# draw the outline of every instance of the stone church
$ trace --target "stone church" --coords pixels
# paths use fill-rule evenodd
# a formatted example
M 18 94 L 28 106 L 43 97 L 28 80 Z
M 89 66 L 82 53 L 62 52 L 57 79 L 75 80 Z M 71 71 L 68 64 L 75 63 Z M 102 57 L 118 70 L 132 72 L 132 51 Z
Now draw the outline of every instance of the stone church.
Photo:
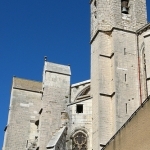
M 43 81 L 39 82 L 15 77 L 13 79 L 10 100 L 10 106 L 8 118 L 8 122 L 5 128 L 5 133 L 3 146 L 3 150 L 97 150 L 104 149 L 107 143 L 115 133 L 119 130 L 135 111 L 144 101 L 150 94 L 150 24 L 147 24 L 146 0 L 90 0 L 91 14 L 91 35 L 90 39 L 91 49 L 91 78 L 92 79 L 70 85 L 70 81 L 71 73 L 70 66 L 52 63 L 47 61 L 46 56 L 45 59 L 43 73 Z M 133 150 L 131 147 L 129 150 Z

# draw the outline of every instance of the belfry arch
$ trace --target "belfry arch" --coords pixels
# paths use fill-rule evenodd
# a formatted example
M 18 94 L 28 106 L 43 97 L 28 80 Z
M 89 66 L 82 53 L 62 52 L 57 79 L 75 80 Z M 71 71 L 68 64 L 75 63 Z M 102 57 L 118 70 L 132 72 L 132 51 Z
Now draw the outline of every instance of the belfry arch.
M 128 6 L 129 0 L 121 0 L 121 12 L 125 14 L 128 14 L 128 11 L 129 7 Z

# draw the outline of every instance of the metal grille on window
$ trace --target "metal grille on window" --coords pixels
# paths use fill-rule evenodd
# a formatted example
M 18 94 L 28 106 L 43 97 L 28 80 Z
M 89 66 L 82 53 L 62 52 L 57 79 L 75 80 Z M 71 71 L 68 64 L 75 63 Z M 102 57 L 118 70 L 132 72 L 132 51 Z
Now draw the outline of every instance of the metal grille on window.
M 85 134 L 81 132 L 79 132 L 75 134 L 73 138 L 73 142 L 72 140 L 73 144 L 73 149 L 71 150 L 87 150 L 87 138 Z

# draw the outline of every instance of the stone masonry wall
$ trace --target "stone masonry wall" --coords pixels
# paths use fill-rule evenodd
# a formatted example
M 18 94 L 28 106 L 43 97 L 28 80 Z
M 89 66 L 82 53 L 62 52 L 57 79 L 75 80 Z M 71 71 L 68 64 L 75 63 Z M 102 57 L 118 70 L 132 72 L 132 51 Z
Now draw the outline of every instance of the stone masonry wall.
M 40 82 L 31 81 L 23 79 L 15 78 L 14 77 L 12 87 L 10 105 L 9 113 L 8 124 L 7 129 L 5 133 L 4 145 L 3 150 L 11 150 L 9 149 L 16 150 L 24 150 L 35 140 L 35 136 L 37 136 L 37 130 L 33 131 L 31 127 L 31 124 L 34 124 L 35 121 L 38 120 L 38 113 L 40 109 L 41 99 L 41 94 L 39 90 L 42 87 Z M 27 91 L 24 89 L 30 89 L 31 86 L 34 91 Z M 34 84 L 34 88 L 33 86 Z
M 127 123 L 117 134 L 107 145 L 103 150 L 142 150 L 149 150 L 150 148 L 150 141 L 149 143 L 150 131 L 149 129 L 150 125 L 150 105 L 150 100 L 149 100 L 144 104 L 145 105 L 138 110 L 133 116 L 133 118 L 129 121 Z
M 145 58 L 145 63 L 144 61 L 145 65 L 145 67 L 146 71 L 145 69 L 146 73 L 146 82 L 147 90 L 146 93 L 147 91 L 147 96 L 149 96 L 150 94 L 150 64 L 149 66 L 150 62 L 150 58 L 149 60 L 150 56 L 150 49 L 149 51 L 150 47 L 150 30 L 149 30 L 144 33 L 143 34 L 144 40 L 144 44 Z
M 138 47 L 139 55 L 140 71 L 140 76 L 141 88 L 141 92 L 142 102 L 146 99 L 148 95 L 150 95 L 150 68 L 149 64 L 150 64 L 149 56 L 150 58 L 150 53 L 149 49 L 150 45 L 149 43 L 150 39 L 150 31 L 146 29 L 144 29 L 144 32 L 140 33 L 138 36 Z M 149 26 L 148 24 L 147 26 Z
M 111 108 L 112 110 L 111 101 L 111 96 L 113 92 L 112 87 L 112 77 L 111 62 L 112 60 L 108 57 L 111 57 L 112 53 L 111 45 L 112 43 L 111 35 L 107 33 L 104 33 L 100 32 L 97 36 L 93 42 L 91 46 L 91 96 L 93 97 L 92 104 L 92 119 L 93 125 L 92 129 L 93 134 L 92 136 L 93 140 L 92 147 L 93 145 L 93 150 L 97 150 L 100 149 L 100 144 L 105 144 L 109 138 L 112 134 L 112 117 Z
M 146 0 L 129 0 L 129 4 L 128 5 L 129 9 L 128 14 L 125 14 L 121 13 L 121 0 L 108 0 L 110 1 L 102 0 L 91 0 L 91 39 L 93 38 L 98 30 L 106 31 L 110 31 L 113 27 L 115 27 L 128 30 L 135 31 L 143 26 L 147 23 L 146 6 Z
M 63 116 L 63 112 L 66 112 L 66 106 L 67 102 L 66 99 L 66 95 L 67 97 L 69 96 L 70 88 L 70 68 L 71 67 L 62 65 L 46 62 L 45 62 L 43 78 L 43 88 L 42 107 L 43 110 L 40 117 L 40 140 L 39 144 L 40 146 L 40 150 L 45 150 L 47 145 L 49 141 L 52 137 L 53 133 L 62 126 L 63 120 L 61 120 L 61 113 Z
M 69 136 L 68 139 L 67 145 L 68 149 L 66 150 L 72 150 L 72 134 L 77 133 L 75 132 L 82 131 L 82 129 L 84 133 L 84 130 L 87 135 L 87 139 L 88 139 L 87 143 L 88 149 L 92 149 L 92 99 L 90 98 L 84 101 L 80 101 L 75 104 L 68 105 L 69 118 L 69 122 L 67 136 Z M 77 105 L 76 107 L 77 104 L 82 104 L 83 106 L 83 113 L 77 113 L 76 109 Z
M 67 150 L 72 150 L 72 138 L 73 134 L 78 133 L 76 132 L 82 131 L 88 136 L 87 139 L 88 139 L 87 143 L 88 149 L 92 149 L 92 98 L 90 95 L 90 80 L 85 80 L 87 81 L 80 82 L 72 85 L 71 88 L 71 103 L 70 103 L 67 105 L 69 117 L 68 125 L 67 138 Z M 78 104 L 83 105 L 83 113 L 77 113 L 77 106 Z M 87 91 L 88 89 L 88 93 Z
M 92 105 L 93 109 L 93 149 L 98 149 L 100 144 L 105 144 L 108 140 L 123 124 L 130 116 L 140 105 L 139 73 L 138 64 L 138 54 L 137 39 L 137 35 L 134 33 L 117 29 L 113 29 L 112 33 L 106 32 L 99 32 L 97 36 L 92 43 L 91 48 L 91 94 L 93 97 Z
M 137 42 L 137 38 L 136 34 L 133 33 L 116 30 L 114 30 L 112 34 L 113 40 L 114 60 L 114 73 L 115 95 L 116 107 L 116 112 L 112 112 L 113 114 L 116 113 L 116 129 L 117 131 L 130 116 L 139 106 L 140 105 L 139 78 L 138 65 Z

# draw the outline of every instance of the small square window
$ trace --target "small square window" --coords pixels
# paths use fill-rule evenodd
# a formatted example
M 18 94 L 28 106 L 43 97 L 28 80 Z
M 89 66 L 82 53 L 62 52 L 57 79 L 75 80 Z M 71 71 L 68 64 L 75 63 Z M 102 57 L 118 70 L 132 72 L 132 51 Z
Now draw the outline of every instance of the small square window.
M 77 104 L 76 107 L 76 113 L 83 113 L 83 104 Z

